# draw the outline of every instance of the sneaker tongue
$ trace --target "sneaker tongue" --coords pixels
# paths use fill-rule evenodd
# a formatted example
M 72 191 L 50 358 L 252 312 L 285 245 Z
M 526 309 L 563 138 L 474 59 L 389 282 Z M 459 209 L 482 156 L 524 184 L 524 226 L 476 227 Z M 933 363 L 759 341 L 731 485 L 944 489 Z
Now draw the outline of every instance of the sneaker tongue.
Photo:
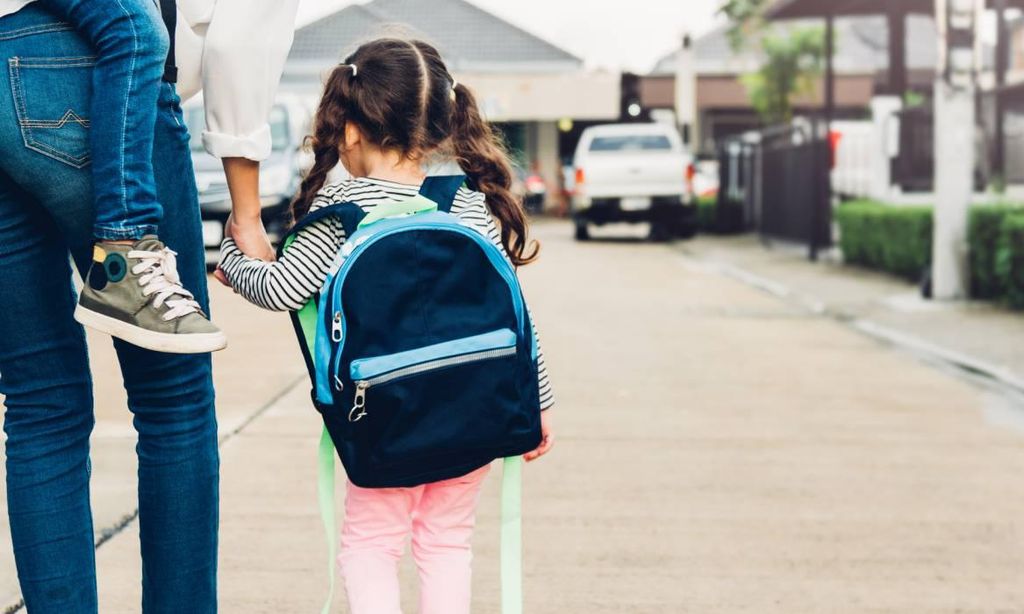
M 154 252 L 162 250 L 165 246 L 157 237 L 150 235 L 146 235 L 132 246 L 132 250 L 143 251 L 150 251 Z

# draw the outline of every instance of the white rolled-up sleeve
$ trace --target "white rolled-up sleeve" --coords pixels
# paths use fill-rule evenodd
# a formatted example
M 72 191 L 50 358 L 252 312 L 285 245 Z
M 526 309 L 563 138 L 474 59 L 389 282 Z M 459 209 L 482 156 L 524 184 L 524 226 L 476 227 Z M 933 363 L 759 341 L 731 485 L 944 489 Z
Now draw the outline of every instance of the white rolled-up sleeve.
M 206 116 L 206 129 L 201 137 L 207 151 L 218 158 L 239 157 L 261 162 L 271 154 L 271 136 L 268 117 L 276 96 L 285 62 L 293 40 L 298 0 L 217 0 L 206 34 L 202 60 L 202 77 Z

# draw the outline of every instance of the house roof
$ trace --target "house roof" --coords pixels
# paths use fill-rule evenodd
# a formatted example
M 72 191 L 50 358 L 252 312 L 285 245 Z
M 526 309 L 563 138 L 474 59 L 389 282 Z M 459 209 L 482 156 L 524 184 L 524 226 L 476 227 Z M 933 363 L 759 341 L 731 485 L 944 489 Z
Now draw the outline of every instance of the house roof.
M 550 72 L 579 70 L 583 63 L 580 58 L 464 0 L 375 0 L 366 4 L 348 6 L 298 30 L 289 57 L 289 64 L 297 65 L 340 61 L 363 41 L 384 35 L 420 38 L 437 46 L 452 70 L 496 72 L 535 71 Z
M 785 19 L 823 16 L 830 13 L 836 16 L 851 15 L 884 15 L 893 5 L 909 13 L 913 13 L 930 15 L 934 13 L 935 7 L 934 0 L 779 0 L 765 12 L 768 19 Z
M 935 15 L 935 0 L 778 0 L 766 13 L 767 19 L 786 19 L 824 16 L 828 12 L 836 16 L 851 15 L 884 15 L 892 8 L 899 8 L 910 14 Z M 1024 8 L 1024 0 L 1004 0 L 1006 8 Z M 997 0 L 987 0 L 988 8 L 995 8 Z
M 888 69 L 888 38 L 886 20 L 881 16 L 837 18 L 835 23 L 836 33 L 835 68 L 838 74 L 874 74 Z M 764 57 L 757 41 L 750 41 L 744 50 L 736 53 L 731 47 L 727 33 L 727 26 L 723 26 L 694 41 L 698 75 L 722 75 L 746 73 L 758 69 Z M 907 18 L 907 63 L 910 70 L 933 70 L 937 63 L 936 27 L 931 17 L 912 15 Z M 652 71 L 653 75 L 675 74 L 679 50 L 675 50 L 659 60 Z M 790 21 L 774 24 L 771 30 L 780 35 L 800 27 L 821 26 L 821 19 Z

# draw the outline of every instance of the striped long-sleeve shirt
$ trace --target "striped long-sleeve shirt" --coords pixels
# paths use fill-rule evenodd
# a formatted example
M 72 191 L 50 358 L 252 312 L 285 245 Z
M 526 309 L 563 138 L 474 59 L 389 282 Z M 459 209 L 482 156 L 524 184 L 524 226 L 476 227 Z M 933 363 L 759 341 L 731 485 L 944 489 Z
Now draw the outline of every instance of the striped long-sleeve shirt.
M 337 218 L 329 217 L 312 224 L 300 231 L 284 256 L 274 263 L 246 257 L 229 237 L 222 243 L 220 266 L 235 291 L 251 302 L 266 309 L 278 311 L 295 311 L 303 306 L 321 290 L 338 253 L 346 238 L 343 226 Z M 329 185 L 320 190 L 310 207 L 312 211 L 336 202 L 354 202 L 368 212 L 380 204 L 408 199 L 418 194 L 419 186 L 368 178 L 356 178 Z M 505 253 L 498 227 L 486 204 L 484 194 L 462 187 L 456 195 L 451 212 L 487 237 Z M 554 404 L 554 395 L 548 376 L 543 353 L 538 342 L 538 368 L 541 408 L 546 410 Z

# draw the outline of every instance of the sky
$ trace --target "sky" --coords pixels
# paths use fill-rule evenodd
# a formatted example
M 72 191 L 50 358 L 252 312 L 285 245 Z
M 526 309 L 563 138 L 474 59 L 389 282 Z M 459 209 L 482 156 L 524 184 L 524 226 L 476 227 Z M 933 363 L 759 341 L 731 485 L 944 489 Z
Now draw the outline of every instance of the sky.
M 657 60 L 677 47 L 683 34 L 688 32 L 696 36 L 708 31 L 718 23 L 716 12 L 721 0 L 469 0 L 475 4 L 583 58 L 589 67 L 638 72 L 648 72 Z M 354 0 L 300 0 L 299 23 L 304 24 L 351 4 Z

